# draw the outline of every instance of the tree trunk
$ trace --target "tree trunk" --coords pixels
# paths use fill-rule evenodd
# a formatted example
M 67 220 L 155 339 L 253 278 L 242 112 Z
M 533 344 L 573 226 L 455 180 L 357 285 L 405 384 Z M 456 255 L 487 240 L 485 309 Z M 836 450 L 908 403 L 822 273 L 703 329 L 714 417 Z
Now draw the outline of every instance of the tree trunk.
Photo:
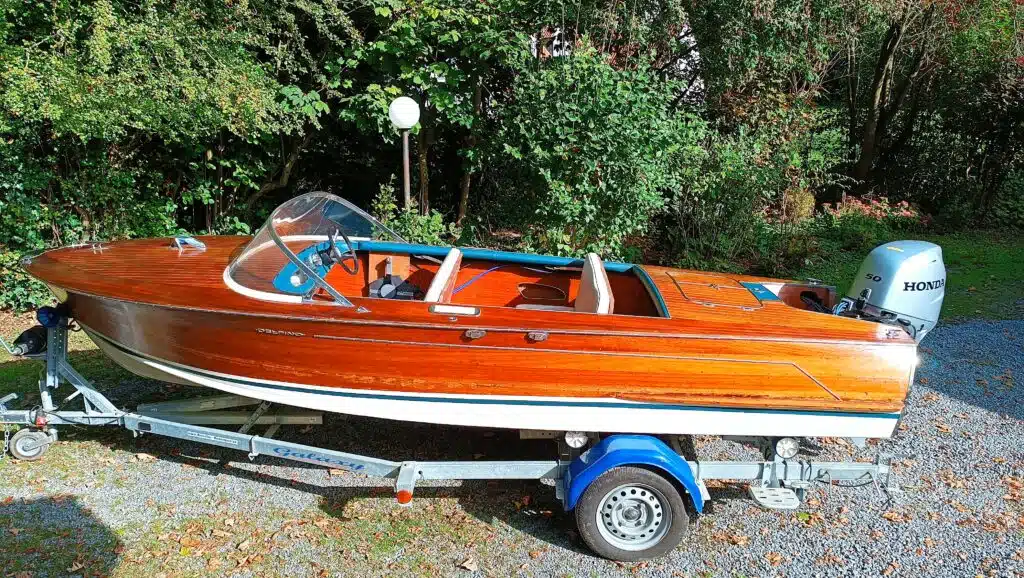
M 866 180 L 874 161 L 878 139 L 878 125 L 882 111 L 886 104 L 888 88 L 891 82 L 895 57 L 896 53 L 903 35 L 903 27 L 901 23 L 893 23 L 888 30 L 884 44 L 879 56 L 872 85 L 870 106 L 866 112 L 866 116 L 861 133 L 860 143 L 861 147 L 859 159 L 854 167 L 853 177 L 863 184 Z
M 430 144 L 427 135 L 428 129 L 421 126 L 418 136 L 418 143 L 417 149 L 419 165 L 419 192 L 420 214 L 426 216 L 429 212 L 429 148 Z
M 472 175 L 474 171 L 473 163 L 468 162 L 460 181 L 460 195 L 458 211 L 456 219 L 456 225 L 460 225 L 467 214 Z M 482 84 L 479 78 L 476 79 L 473 97 L 474 125 L 480 120 L 482 111 Z M 465 142 L 467 150 L 472 150 L 476 147 L 477 143 L 476 127 L 472 126 Z
M 270 192 L 286 187 L 290 181 L 290 176 L 299 157 L 304 150 L 308 145 L 312 136 L 312 132 L 307 132 L 302 139 L 283 160 L 283 164 L 276 178 L 265 182 L 259 189 L 249 196 L 244 205 L 246 211 L 250 210 L 262 196 Z
M 855 150 L 857 139 L 858 98 L 859 84 L 859 77 L 857 67 L 857 54 L 856 37 L 854 37 L 848 47 L 847 62 L 848 70 L 847 95 L 848 117 L 849 122 L 848 127 L 848 146 L 850 151 Z

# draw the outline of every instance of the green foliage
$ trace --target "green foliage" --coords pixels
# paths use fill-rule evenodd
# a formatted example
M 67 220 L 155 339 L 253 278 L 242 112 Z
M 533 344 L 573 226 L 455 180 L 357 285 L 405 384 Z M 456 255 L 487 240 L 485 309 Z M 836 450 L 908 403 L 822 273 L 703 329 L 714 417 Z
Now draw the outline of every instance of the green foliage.
M 498 143 L 502 161 L 515 168 L 521 181 L 521 197 L 515 201 L 535 208 L 532 218 L 522 225 L 530 228 L 527 243 L 537 250 L 561 254 L 578 254 L 593 250 L 610 256 L 622 253 L 627 237 L 644 232 L 652 216 L 664 205 L 662 190 L 672 183 L 671 161 L 694 131 L 695 121 L 683 114 L 673 115 L 669 112 L 672 84 L 658 82 L 653 73 L 645 66 L 624 70 L 614 69 L 596 49 L 584 44 L 570 56 L 552 60 L 522 73 L 512 86 L 513 101 L 503 111 Z
M 411 207 L 400 208 L 397 204 L 397 198 L 393 180 L 387 184 L 382 185 L 378 194 L 372 202 L 371 211 L 373 216 L 408 242 L 432 245 L 449 245 L 454 239 L 459 237 L 459 229 L 452 223 L 445 222 L 444 215 L 437 211 L 431 211 L 429 215 L 421 215 L 414 203 Z
M 0 247 L 0 289 L 0 309 L 11 309 L 18 311 L 33 309 L 52 302 L 52 296 L 44 285 L 28 276 L 19 264 L 20 257 L 16 253 L 7 251 Z
M 844 178 L 829 170 L 841 161 L 843 153 L 839 131 L 832 127 L 833 112 L 815 109 L 798 99 L 760 114 L 755 127 L 740 126 L 734 134 L 709 133 L 697 154 L 686 157 L 677 169 L 678 181 L 663 230 L 664 260 L 686 267 L 722 269 L 741 269 L 752 267 L 774 270 L 781 266 L 766 264 L 779 256 L 785 231 L 810 211 L 795 211 L 798 202 L 785 203 L 785 199 L 808 195 L 808 191 L 843 186 Z
M 376 198 L 376 212 L 411 240 L 432 243 L 469 242 L 570 255 L 596 250 L 606 256 L 696 267 L 787 273 L 830 253 L 862 251 L 895 235 L 920 235 L 921 220 L 822 209 L 826 203 L 884 196 L 935 217 L 927 226 L 953 232 L 980 225 L 1018 230 L 1024 222 L 1024 80 L 1023 5 L 1017 0 L 914 2 L 660 0 L 555 2 L 430 0 L 247 0 L 242 2 L 86 0 L 0 0 L 0 248 L 6 256 L 1 305 L 28 306 L 40 297 L 13 269 L 10 254 L 76 242 L 190 232 L 249 233 L 279 201 L 310 189 L 332 190 L 366 206 L 397 166 L 396 134 L 386 110 L 395 96 L 411 95 L 423 108 L 411 142 L 431 214 L 395 207 L 393 190 Z M 885 60 L 887 38 L 895 29 L 903 32 L 890 61 Z M 461 230 L 448 223 L 458 214 Z
M 469 129 L 476 121 L 472 104 L 472 95 L 476 83 L 495 66 L 519 66 L 529 58 L 529 39 L 525 30 L 515 27 L 516 9 L 521 7 L 515 2 L 484 3 L 455 0 L 379 0 L 366 3 L 373 8 L 368 24 L 379 31 L 372 40 L 353 45 L 339 62 L 337 83 L 340 91 L 353 93 L 340 116 L 372 134 L 391 135 L 395 132 L 387 116 L 388 105 L 397 96 L 414 94 L 426 109 L 421 117 L 420 127 L 440 125 L 449 129 Z M 355 72 L 355 78 L 340 76 L 350 70 Z
M 1014 171 L 1008 175 L 1003 183 L 997 196 L 997 200 L 990 215 L 990 224 L 996 227 L 1011 229 L 1024 229 L 1024 171 Z

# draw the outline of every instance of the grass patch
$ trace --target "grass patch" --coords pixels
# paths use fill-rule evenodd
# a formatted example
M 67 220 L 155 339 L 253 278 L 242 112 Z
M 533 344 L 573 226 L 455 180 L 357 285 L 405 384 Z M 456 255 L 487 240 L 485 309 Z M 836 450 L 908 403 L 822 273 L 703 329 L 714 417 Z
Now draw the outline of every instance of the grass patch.
M 922 235 L 915 238 L 935 243 L 942 247 L 947 273 L 946 291 L 941 318 L 948 321 L 976 318 L 985 319 L 1018 319 L 1024 317 L 1024 309 L 1020 288 L 1024 280 L 1024 238 L 1018 235 L 1009 235 L 992 232 L 973 232 L 945 235 Z M 865 255 L 851 252 L 839 252 L 816 257 L 794 276 L 798 278 L 813 277 L 836 286 L 843 295 L 848 289 Z

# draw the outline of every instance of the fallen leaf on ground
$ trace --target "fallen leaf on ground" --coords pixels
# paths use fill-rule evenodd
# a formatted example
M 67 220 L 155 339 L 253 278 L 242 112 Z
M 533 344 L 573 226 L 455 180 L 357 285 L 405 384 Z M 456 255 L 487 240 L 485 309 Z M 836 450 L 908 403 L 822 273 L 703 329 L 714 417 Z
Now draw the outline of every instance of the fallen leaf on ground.
M 909 517 L 902 513 L 894 511 L 889 511 L 882 514 L 883 518 L 891 522 L 898 523 L 909 521 Z
M 472 558 L 468 558 L 459 565 L 460 568 L 467 570 L 471 572 L 475 572 L 479 570 L 478 563 Z
M 738 546 L 746 546 L 749 542 L 749 537 L 741 534 L 736 534 L 720 533 L 714 535 L 713 538 L 718 541 Z

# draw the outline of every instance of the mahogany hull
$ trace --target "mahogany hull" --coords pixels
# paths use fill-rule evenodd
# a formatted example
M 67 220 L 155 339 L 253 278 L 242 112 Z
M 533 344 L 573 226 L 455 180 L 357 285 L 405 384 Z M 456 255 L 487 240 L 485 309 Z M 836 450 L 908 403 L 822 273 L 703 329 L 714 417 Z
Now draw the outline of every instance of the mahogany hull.
M 142 359 L 156 373 L 182 381 L 229 390 L 231 381 L 287 387 L 348 392 L 337 408 L 353 407 L 352 394 L 471 399 L 479 406 L 489 399 L 511 399 L 517 404 L 496 404 L 499 412 L 462 408 L 457 420 L 435 406 L 414 415 L 417 421 L 532 428 L 537 414 L 600 414 L 609 402 L 640 412 L 617 423 L 609 416 L 595 416 L 591 430 L 732 434 L 740 423 L 774 411 L 770 426 L 776 430 L 791 422 L 793 431 L 749 435 L 846 435 L 883 438 L 892 432 L 916 365 L 916 344 L 882 326 L 794 309 L 780 302 L 765 302 L 756 307 L 708 307 L 688 297 L 678 280 L 690 272 L 646 267 L 672 318 L 535 311 L 483 306 L 475 316 L 437 314 L 423 302 L 353 298 L 365 311 L 323 304 L 296 305 L 261 302 L 234 293 L 220 282 L 223 266 L 245 238 L 205 238 L 209 249 L 200 255 L 158 250 L 160 240 L 115 243 L 98 252 L 89 248 L 55 250 L 31 259 L 26 268 L 62 296 L 75 319 L 134 371 Z M 643 422 L 644 403 L 648 410 L 716 410 L 734 413 L 730 431 L 711 431 L 719 417 L 672 413 L 655 420 L 662 432 Z M 541 429 L 569 429 L 588 420 L 584 417 Z M 300 395 L 293 391 L 276 401 L 295 404 Z M 306 404 L 324 404 L 323 394 L 313 393 Z M 553 409 L 538 410 L 540 402 L 554 399 Z M 392 408 L 398 420 L 414 414 Z M 141 250 L 150 261 L 137 259 Z

